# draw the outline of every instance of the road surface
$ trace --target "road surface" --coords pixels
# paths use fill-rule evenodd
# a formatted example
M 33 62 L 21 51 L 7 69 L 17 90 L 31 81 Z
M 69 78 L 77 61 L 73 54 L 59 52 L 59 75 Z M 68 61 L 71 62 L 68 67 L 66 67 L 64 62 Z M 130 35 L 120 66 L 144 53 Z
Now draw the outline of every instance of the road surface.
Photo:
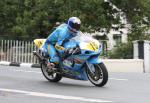
M 64 78 L 58 83 L 51 83 L 45 79 L 43 75 L 41 73 L 40 69 L 36 68 L 23 67 L 1 66 L 0 67 L 0 103 L 112 103 L 150 103 L 150 74 L 130 73 L 109 73 L 109 80 L 107 84 L 103 87 L 96 87 L 93 85 L 88 81 L 81 81 Z

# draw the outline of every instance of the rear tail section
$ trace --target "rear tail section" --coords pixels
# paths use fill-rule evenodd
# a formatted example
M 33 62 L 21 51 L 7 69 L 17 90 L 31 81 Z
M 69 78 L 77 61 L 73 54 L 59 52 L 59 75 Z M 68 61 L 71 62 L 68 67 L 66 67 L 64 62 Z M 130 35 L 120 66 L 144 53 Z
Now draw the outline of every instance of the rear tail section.
M 34 43 L 39 49 L 42 48 L 42 47 L 45 43 L 46 39 L 36 39 L 35 38 Z
M 42 48 L 45 43 L 46 39 L 35 39 L 34 42 L 35 46 L 39 48 L 40 50 Z M 33 55 L 37 57 L 39 60 L 39 61 L 43 61 L 44 59 L 44 58 L 39 52 L 35 51 L 33 51 Z

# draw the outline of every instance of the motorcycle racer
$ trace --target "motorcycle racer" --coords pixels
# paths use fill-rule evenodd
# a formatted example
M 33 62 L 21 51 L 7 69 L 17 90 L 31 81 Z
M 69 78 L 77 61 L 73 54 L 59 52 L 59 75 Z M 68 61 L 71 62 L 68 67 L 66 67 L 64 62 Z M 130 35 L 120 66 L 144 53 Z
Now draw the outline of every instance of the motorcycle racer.
M 60 60 L 59 54 L 61 54 L 65 53 L 65 55 L 67 55 L 71 52 L 73 51 L 68 51 L 70 50 L 64 48 L 63 45 L 65 42 L 74 37 L 78 35 L 80 31 L 80 27 L 81 23 L 80 19 L 76 17 L 70 17 L 67 23 L 68 24 L 62 24 L 55 29 L 57 30 L 55 30 L 50 34 L 46 40 L 46 41 L 43 47 L 42 46 L 42 51 L 50 56 L 49 62 L 48 62 L 47 66 L 50 70 L 51 69 L 58 65 Z

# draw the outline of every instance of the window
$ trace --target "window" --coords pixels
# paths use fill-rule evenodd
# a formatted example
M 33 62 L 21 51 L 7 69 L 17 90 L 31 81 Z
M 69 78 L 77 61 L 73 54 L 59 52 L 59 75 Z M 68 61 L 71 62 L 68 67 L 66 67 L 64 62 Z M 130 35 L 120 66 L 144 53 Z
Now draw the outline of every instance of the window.
M 115 46 L 118 46 L 121 42 L 121 38 L 122 40 L 121 34 L 114 34 L 113 37 L 115 44 Z

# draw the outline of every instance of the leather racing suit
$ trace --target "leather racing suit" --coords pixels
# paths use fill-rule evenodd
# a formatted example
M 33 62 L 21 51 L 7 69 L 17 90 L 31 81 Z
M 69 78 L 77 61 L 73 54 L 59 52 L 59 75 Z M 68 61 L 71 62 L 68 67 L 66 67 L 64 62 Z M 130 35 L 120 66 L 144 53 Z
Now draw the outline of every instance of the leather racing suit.
M 76 36 L 79 32 L 75 33 L 71 32 L 68 28 L 68 25 L 66 24 L 61 24 L 61 25 L 57 27 L 57 29 L 52 32 L 47 39 L 42 49 L 44 50 L 44 52 L 48 53 L 48 54 L 50 57 L 49 63 L 50 62 L 58 64 L 60 60 L 59 53 L 60 55 L 64 53 L 65 49 L 63 46 L 64 43 L 70 39 Z

